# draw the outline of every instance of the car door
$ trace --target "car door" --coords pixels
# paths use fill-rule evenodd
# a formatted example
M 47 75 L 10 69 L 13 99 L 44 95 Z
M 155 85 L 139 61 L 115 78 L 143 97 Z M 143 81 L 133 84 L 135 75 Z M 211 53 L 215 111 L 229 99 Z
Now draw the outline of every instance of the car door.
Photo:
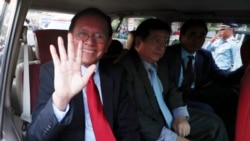
M 14 75 L 15 66 L 17 59 L 18 45 L 20 44 L 20 38 L 23 22 L 25 18 L 26 13 L 31 2 L 31 0 L 22 1 L 16 0 L 0 0 L 0 140 L 17 141 L 22 141 L 22 133 L 18 129 L 18 125 L 22 125 L 16 123 L 15 118 L 12 113 L 11 103 L 10 102 L 12 83 Z

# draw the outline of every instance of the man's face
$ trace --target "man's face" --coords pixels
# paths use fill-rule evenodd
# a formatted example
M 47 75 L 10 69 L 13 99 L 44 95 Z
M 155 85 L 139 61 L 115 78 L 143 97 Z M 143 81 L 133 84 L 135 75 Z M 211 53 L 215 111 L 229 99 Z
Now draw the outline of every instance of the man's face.
M 163 55 L 165 51 L 167 43 L 168 43 L 169 37 L 169 33 L 165 32 L 167 31 L 162 31 L 159 30 L 155 31 L 151 31 L 149 36 L 143 41 L 140 37 L 137 37 L 135 42 L 136 46 L 136 48 L 135 48 L 139 54 L 142 59 L 150 63 L 154 63 L 158 61 Z
M 222 37 L 224 36 L 224 33 L 225 29 L 222 29 L 218 31 L 219 36 Z
M 111 41 L 111 39 L 108 35 L 108 26 L 106 21 L 102 18 L 98 16 L 92 15 L 85 15 L 77 20 L 74 28 L 72 32 L 73 36 L 73 40 L 75 49 L 75 54 L 77 49 L 79 41 L 82 41 L 82 64 L 86 66 L 88 66 L 97 62 L 107 50 L 108 47 Z
M 180 40 L 182 45 L 188 52 L 193 53 L 200 49 L 202 46 L 205 40 L 206 34 L 206 30 L 203 28 L 198 26 L 196 27 L 192 27 L 188 29 L 186 33 L 181 35 Z
M 220 30 L 219 33 L 220 37 L 223 37 L 221 38 L 226 39 L 232 36 L 233 35 L 232 28 L 225 28 L 227 29 Z

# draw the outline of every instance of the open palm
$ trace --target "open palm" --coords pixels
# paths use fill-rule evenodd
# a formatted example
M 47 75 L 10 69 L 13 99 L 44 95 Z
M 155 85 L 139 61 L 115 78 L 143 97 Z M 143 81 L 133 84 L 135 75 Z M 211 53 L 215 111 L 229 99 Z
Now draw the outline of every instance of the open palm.
M 55 75 L 54 82 L 55 92 L 53 93 L 57 95 L 57 100 L 63 100 L 66 104 L 80 91 L 85 87 L 89 78 L 93 73 L 95 69 L 95 65 L 92 65 L 88 67 L 86 73 L 82 74 L 81 71 L 82 46 L 82 42 L 80 41 L 78 45 L 76 53 L 74 51 L 73 41 L 71 33 L 69 33 L 68 36 L 68 41 L 67 52 L 66 52 L 62 37 L 58 37 L 58 41 L 59 55 L 57 53 L 54 46 L 52 45 L 51 44 L 50 49 L 54 65 L 55 70 L 54 71 Z

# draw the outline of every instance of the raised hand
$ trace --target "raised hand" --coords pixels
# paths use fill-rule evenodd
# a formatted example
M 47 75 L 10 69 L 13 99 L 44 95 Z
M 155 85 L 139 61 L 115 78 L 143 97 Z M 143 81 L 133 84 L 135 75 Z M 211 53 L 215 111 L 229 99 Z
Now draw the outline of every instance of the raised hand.
M 83 42 L 79 41 L 76 51 L 73 42 L 73 38 L 71 33 L 68 34 L 68 39 L 67 52 L 66 52 L 63 40 L 61 37 L 58 37 L 58 41 L 59 55 L 57 53 L 54 46 L 52 45 L 50 46 L 50 50 L 52 57 L 54 65 L 54 86 L 55 90 L 52 96 L 52 99 L 54 104 L 59 110 L 64 111 L 71 99 L 83 89 L 86 85 L 89 78 L 93 73 L 95 69 L 95 65 L 92 65 L 88 67 L 86 73 L 82 75 L 81 71 L 81 67 L 82 63 L 81 64 L 82 52 L 82 43 Z
M 220 37 L 219 33 L 215 34 L 210 40 L 210 42 L 214 42 L 216 39 L 220 38 Z

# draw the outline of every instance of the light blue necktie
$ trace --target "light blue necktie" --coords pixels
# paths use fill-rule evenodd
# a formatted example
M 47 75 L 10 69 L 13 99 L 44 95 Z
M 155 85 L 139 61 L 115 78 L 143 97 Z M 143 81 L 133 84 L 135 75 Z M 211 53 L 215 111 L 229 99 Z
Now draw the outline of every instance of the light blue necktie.
M 172 123 L 173 119 L 173 118 L 169 109 L 164 101 L 162 93 L 161 85 L 158 78 L 157 74 L 156 69 L 153 64 L 152 66 L 151 64 L 151 68 L 150 66 L 149 71 L 151 79 L 152 84 L 154 91 L 156 97 L 160 108 L 165 120 L 167 123 L 169 128 L 171 128 Z

